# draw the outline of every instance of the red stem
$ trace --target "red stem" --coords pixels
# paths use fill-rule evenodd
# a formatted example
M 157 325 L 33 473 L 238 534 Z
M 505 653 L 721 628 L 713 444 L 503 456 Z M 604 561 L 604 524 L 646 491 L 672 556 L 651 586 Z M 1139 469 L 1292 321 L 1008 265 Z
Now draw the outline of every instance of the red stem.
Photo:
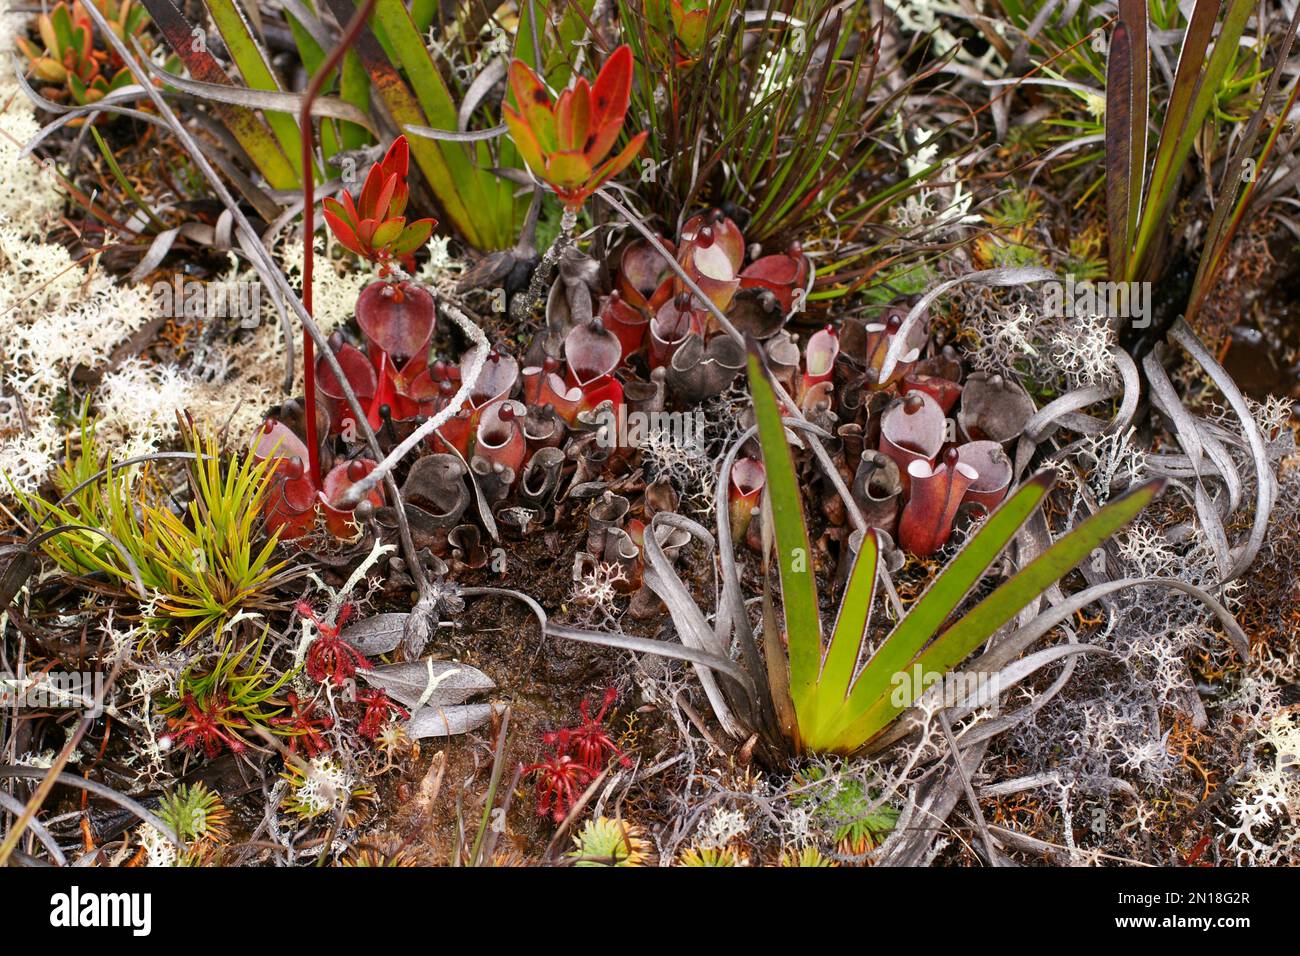
M 359 35 L 375 5 L 376 0 L 365 0 L 348 23 L 337 45 L 312 78 L 302 102 L 299 119 L 302 141 L 302 166 L 304 202 L 303 219 L 304 249 L 302 302 L 307 314 L 313 316 L 312 291 L 314 268 L 314 171 L 313 167 L 314 133 L 311 118 L 311 107 L 319 95 L 330 73 L 336 69 L 347 51 Z M 306 409 L 306 439 L 308 447 L 310 473 L 318 488 L 322 481 L 317 428 L 317 405 L 313 340 L 304 327 L 303 338 L 304 382 Z

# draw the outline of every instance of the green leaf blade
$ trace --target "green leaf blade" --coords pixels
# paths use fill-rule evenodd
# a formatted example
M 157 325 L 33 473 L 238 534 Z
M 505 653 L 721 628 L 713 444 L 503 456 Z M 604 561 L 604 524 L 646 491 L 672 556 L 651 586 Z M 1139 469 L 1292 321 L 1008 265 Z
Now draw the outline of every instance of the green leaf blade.
M 1018 530 L 1040 504 L 1055 482 L 1054 472 L 1040 473 L 1025 483 L 994 512 L 915 604 L 863 670 L 850 694 L 849 713 L 863 713 L 882 697 L 896 674 L 903 672 L 930 639 L 939 629 L 1010 542 Z
M 748 373 L 766 474 L 766 491 L 770 501 L 788 643 L 791 694 L 801 724 L 812 715 L 816 698 L 816 687 L 823 654 L 819 609 L 812 557 L 791 450 L 787 442 L 779 404 L 756 346 L 751 341 L 748 358 Z
M 1164 485 L 1164 479 L 1153 479 L 1105 506 L 1064 536 L 997 589 L 934 641 L 916 660 L 923 681 L 932 674 L 943 675 L 956 666 L 1040 594 L 1067 574 L 1106 540 L 1125 526 L 1159 494 Z M 863 734 L 863 742 L 870 739 L 911 704 L 910 700 L 903 703 L 882 696 L 857 724 L 856 733 Z
M 842 704 L 848 692 L 870 621 L 879 561 L 879 546 L 877 534 L 870 528 L 864 538 L 846 585 L 830 640 L 820 680 L 820 693 L 828 699 Z

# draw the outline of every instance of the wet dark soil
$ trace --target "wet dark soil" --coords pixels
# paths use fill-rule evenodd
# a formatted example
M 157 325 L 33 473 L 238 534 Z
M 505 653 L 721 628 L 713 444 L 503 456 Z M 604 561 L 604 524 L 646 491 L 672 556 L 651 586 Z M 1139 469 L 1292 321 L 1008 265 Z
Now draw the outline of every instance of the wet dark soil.
M 1223 361 L 1226 369 L 1247 395 L 1261 402 L 1271 395 L 1300 400 L 1300 248 L 1288 233 L 1287 238 L 1273 242 L 1273 254 L 1277 262 L 1257 297 L 1248 297 L 1249 306 L 1238 314 L 1228 330 L 1227 348 Z

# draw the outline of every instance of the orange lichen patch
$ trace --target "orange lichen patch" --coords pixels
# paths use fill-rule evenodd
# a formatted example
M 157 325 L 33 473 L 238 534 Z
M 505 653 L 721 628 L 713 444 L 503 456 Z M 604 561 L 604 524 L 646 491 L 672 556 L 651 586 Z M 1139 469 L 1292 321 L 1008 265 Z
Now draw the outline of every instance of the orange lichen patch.
M 1206 799 L 1215 788 L 1217 772 L 1211 768 L 1207 770 L 1194 753 L 1198 749 L 1212 744 L 1211 737 L 1194 727 L 1190 719 L 1184 715 L 1177 714 L 1169 735 L 1167 747 L 1169 753 L 1180 760 L 1183 765 L 1193 770 L 1200 778 L 1202 789 L 1201 800 Z
M 1099 612 L 1094 616 L 1089 616 L 1084 609 L 1080 609 L 1075 614 L 1076 621 L 1080 629 L 1091 629 L 1099 627 L 1105 623 L 1106 616 L 1104 612 Z
M 1190 665 L 1191 669 L 1199 676 L 1208 682 L 1216 682 L 1221 680 L 1229 673 L 1239 669 L 1233 664 L 1225 665 L 1218 662 L 1209 650 L 1197 650 Z M 1247 630 L 1248 635 L 1252 633 L 1248 628 Z
M 988 823 L 1026 833 L 1041 832 L 1045 809 L 1035 795 L 1023 793 L 999 799 L 993 805 L 988 817 Z
M 180 352 L 185 350 L 190 334 L 194 328 L 194 323 L 190 320 L 168 319 L 158 333 L 159 338 L 171 345 L 176 351 Z

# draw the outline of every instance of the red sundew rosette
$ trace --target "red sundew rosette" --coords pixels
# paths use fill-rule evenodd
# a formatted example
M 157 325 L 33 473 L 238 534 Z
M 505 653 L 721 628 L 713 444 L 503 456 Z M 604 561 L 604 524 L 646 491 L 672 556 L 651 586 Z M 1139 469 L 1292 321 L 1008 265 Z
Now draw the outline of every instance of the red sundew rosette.
M 517 475 L 521 471 L 527 452 L 527 443 L 521 424 L 527 409 L 521 403 L 510 400 L 500 400 L 481 409 L 473 450 L 475 455 L 484 458 L 490 463 L 512 471 Z
M 965 494 L 964 501 L 979 503 L 989 514 L 1003 501 L 1009 489 L 1013 476 L 1013 467 L 1010 459 L 999 442 L 988 440 L 965 443 L 957 448 L 958 462 L 974 469 L 978 475 L 971 483 Z
M 258 436 L 252 453 L 258 461 L 275 460 L 274 475 L 263 504 L 263 513 L 269 532 L 280 532 L 280 540 L 291 540 L 307 533 L 314 525 L 317 501 L 315 484 L 306 467 L 309 452 L 304 442 L 284 424 L 273 419 L 266 419 Z
M 761 461 L 751 458 L 739 458 L 732 465 L 728 495 L 732 540 L 737 545 L 743 540 L 759 502 L 766 480 L 765 470 Z
M 649 320 L 647 313 L 628 303 L 616 289 L 603 302 L 599 314 L 602 324 L 619 339 L 622 350 L 621 363 L 643 346 L 646 337 Z
M 969 487 L 979 476 L 972 466 L 959 462 L 956 449 L 949 449 L 942 464 L 935 467 L 925 460 L 914 460 L 907 466 L 911 485 L 911 495 L 903 511 L 898 527 L 899 543 L 908 552 L 924 557 L 933 554 L 946 543 L 951 535 L 953 522 Z
M 913 392 L 886 410 L 881 420 L 879 451 L 893 459 L 898 466 L 905 493 L 909 484 L 908 466 L 915 461 L 933 462 L 942 450 L 946 433 L 946 417 L 936 401 L 923 392 Z
M 378 465 L 371 459 L 356 459 L 336 464 L 325 477 L 322 488 L 318 493 L 319 503 L 329 530 L 340 539 L 354 537 L 358 527 L 354 513 L 355 507 L 346 509 L 339 507 L 338 503 L 353 485 L 369 475 Z M 384 504 L 382 485 L 376 485 L 363 500 L 378 508 Z
M 508 78 L 514 102 L 503 105 L 503 115 L 511 137 L 531 172 L 552 187 L 567 209 L 576 211 L 590 195 L 631 163 L 649 135 L 647 130 L 634 135 L 619 154 L 606 158 L 622 132 L 628 106 L 634 65 L 630 47 L 625 44 L 614 51 L 601 69 L 593 86 L 583 77 L 562 92 L 554 103 L 541 78 L 518 58 L 510 64 Z
M 371 167 L 356 203 L 347 191 L 342 192 L 342 200 L 329 196 L 322 201 L 323 215 L 335 237 L 344 247 L 362 257 L 379 264 L 381 277 L 392 271 L 391 259 L 396 258 L 410 269 L 414 267 L 413 253 L 428 240 L 436 221 L 428 218 L 408 223 L 404 214 L 409 195 L 406 179 L 409 169 L 409 146 L 405 136 L 399 136 L 391 145 L 383 159 Z
M 792 311 L 797 291 L 807 286 L 810 270 L 808 259 L 803 253 L 801 244 L 794 242 L 785 252 L 762 257 L 754 261 L 740 273 L 740 288 L 758 287 L 767 289 L 775 295 L 784 313 L 788 314 Z
M 347 383 L 363 408 L 371 403 L 377 390 L 377 378 L 374 366 L 363 352 L 337 335 L 331 336 L 330 346 L 342 370 Z M 322 355 L 316 362 L 316 381 L 318 390 L 326 398 L 331 421 L 330 434 L 336 435 L 343 432 L 355 416 L 346 400 L 342 386 L 326 359 Z

